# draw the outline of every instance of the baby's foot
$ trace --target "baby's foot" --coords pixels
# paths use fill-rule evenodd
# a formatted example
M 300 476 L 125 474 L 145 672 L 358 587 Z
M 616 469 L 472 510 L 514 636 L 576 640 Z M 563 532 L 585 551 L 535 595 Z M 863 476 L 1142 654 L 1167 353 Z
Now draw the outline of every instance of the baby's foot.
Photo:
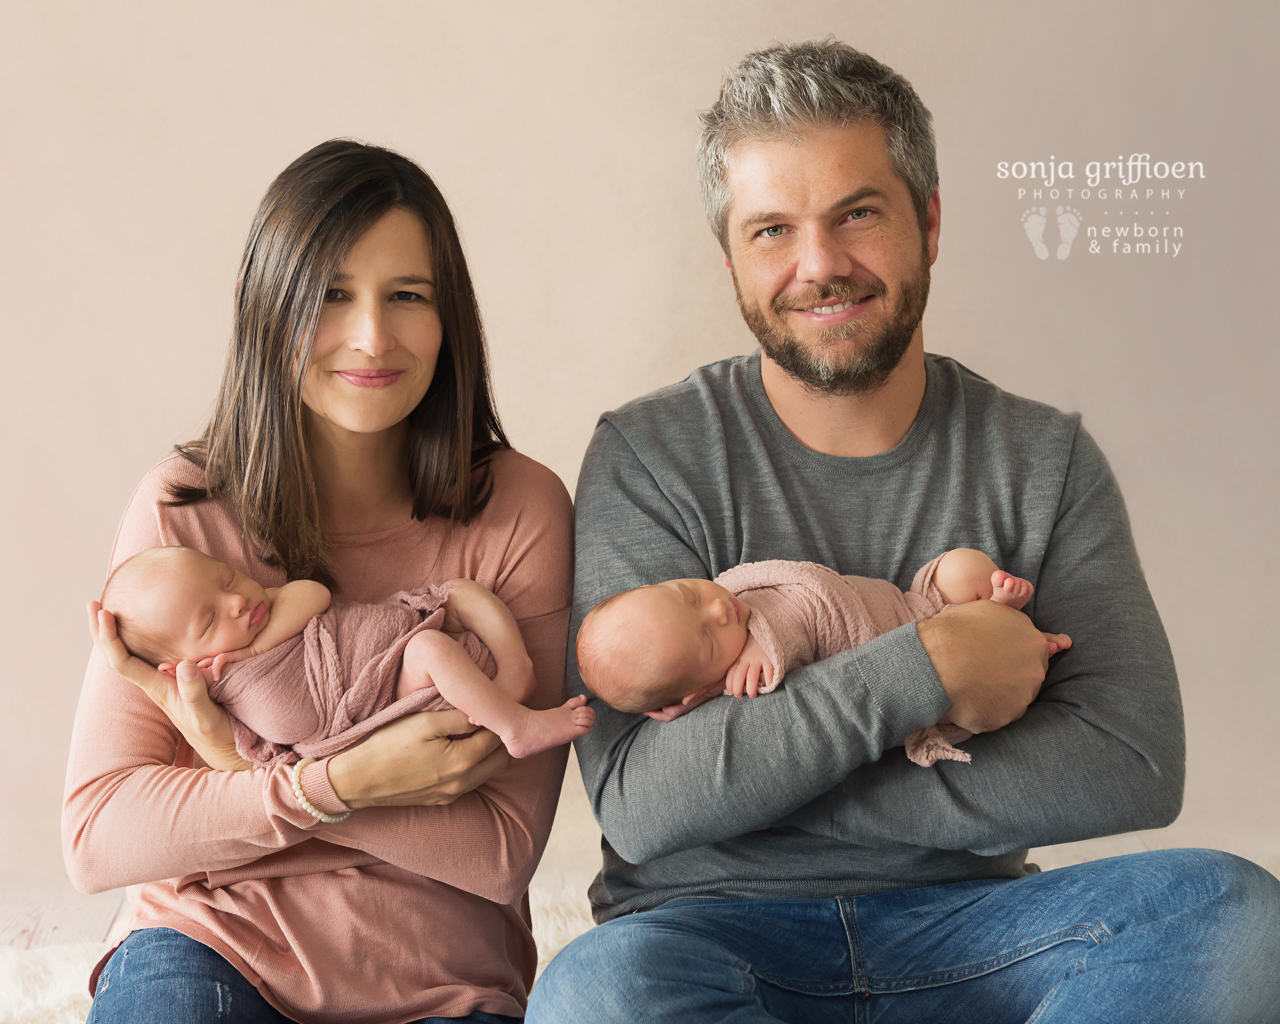
M 587 700 L 586 696 L 575 696 L 558 708 L 540 711 L 531 711 L 522 717 L 509 734 L 501 736 L 509 753 L 516 758 L 523 758 L 569 742 L 588 732 L 594 720 L 595 711 L 585 706 Z
M 996 570 L 992 575 L 991 579 L 993 588 L 992 600 L 1016 609 L 1023 608 L 1031 596 L 1034 590 L 1033 586 L 1029 581 L 1011 575 L 1001 570 Z
M 1045 261 L 1049 255 L 1049 251 L 1043 240 L 1046 223 L 1047 207 L 1027 209 L 1022 216 L 1022 223 L 1027 236 L 1031 243 L 1038 258 Z
M 1070 207 L 1057 206 L 1056 211 L 1060 237 L 1060 244 L 1057 250 L 1057 259 L 1064 260 L 1068 257 L 1072 243 L 1078 232 L 1080 223 L 1080 211 Z

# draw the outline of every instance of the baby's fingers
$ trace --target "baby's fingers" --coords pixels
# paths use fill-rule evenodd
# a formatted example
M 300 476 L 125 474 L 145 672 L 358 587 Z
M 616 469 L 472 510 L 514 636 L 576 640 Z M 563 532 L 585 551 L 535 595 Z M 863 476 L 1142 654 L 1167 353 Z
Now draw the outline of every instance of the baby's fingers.
M 751 698 L 755 698 L 758 694 L 758 687 L 761 668 L 758 664 L 752 664 L 747 674 L 747 681 L 746 686 L 748 694 Z

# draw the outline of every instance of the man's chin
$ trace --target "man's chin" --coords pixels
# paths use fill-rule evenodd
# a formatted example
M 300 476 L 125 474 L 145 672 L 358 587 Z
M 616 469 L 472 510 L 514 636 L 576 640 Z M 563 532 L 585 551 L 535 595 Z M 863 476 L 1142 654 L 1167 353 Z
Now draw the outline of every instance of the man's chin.
M 822 340 L 808 344 L 789 332 L 758 329 L 748 320 L 766 356 L 791 377 L 810 390 L 829 395 L 849 395 L 873 392 L 883 386 L 901 362 L 910 344 L 915 327 L 906 330 L 907 325 L 879 325 L 872 338 L 858 337 Z

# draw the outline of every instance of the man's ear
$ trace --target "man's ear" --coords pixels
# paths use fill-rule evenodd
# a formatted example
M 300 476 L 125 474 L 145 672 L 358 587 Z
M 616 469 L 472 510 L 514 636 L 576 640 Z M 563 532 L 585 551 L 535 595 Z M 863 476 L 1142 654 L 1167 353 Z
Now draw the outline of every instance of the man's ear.
M 723 264 L 726 270 L 732 275 L 733 271 L 732 265 L 729 257 L 726 253 L 723 257 Z
M 926 213 L 926 239 L 929 252 L 931 267 L 938 259 L 941 214 L 939 190 L 935 187 L 928 203 Z

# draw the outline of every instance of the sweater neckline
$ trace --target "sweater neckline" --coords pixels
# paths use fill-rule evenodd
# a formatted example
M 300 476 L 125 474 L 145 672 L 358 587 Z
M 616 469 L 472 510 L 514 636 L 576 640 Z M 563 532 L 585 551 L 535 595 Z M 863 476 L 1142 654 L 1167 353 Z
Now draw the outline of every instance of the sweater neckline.
M 871 456 L 836 456 L 814 450 L 800 442 L 785 425 L 770 402 L 764 388 L 761 375 L 761 353 L 759 348 L 741 363 L 744 391 L 753 412 L 775 446 L 785 452 L 793 461 L 813 470 L 845 476 L 865 475 L 895 468 L 914 457 L 932 431 L 940 403 L 941 377 L 930 354 L 925 354 L 926 382 L 925 394 L 914 421 L 904 437 L 890 450 Z

